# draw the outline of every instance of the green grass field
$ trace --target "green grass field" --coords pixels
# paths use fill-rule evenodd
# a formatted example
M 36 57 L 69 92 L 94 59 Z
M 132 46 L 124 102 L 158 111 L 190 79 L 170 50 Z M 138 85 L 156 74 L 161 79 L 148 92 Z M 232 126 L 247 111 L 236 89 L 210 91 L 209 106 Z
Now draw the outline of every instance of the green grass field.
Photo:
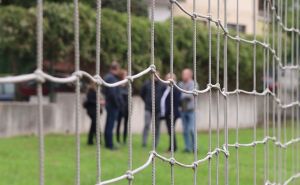
M 38 185 L 38 139 L 34 136 L 22 136 L 19 137 L 0 139 L 0 185 Z M 47 135 L 45 138 L 45 184 L 52 185 L 66 185 L 74 184 L 75 178 L 75 137 L 72 135 Z M 127 171 L 127 161 L 128 157 L 127 150 L 127 146 L 121 146 L 118 151 L 109 151 L 102 148 L 101 163 L 102 161 L 102 179 L 107 179 L 119 176 Z M 95 184 L 96 178 L 96 146 L 86 146 L 86 135 L 81 135 L 81 185 L 91 185 Z M 253 160 L 253 147 L 239 149 L 239 180 L 241 185 L 253 184 L 254 161 Z M 151 147 L 145 148 L 141 147 L 141 135 L 133 135 L 133 166 L 137 167 L 144 163 L 148 158 Z M 185 169 L 175 166 L 175 184 L 180 185 L 185 185 L 192 184 L 193 180 L 193 169 Z M 157 160 L 157 170 L 156 174 L 157 178 L 157 184 L 164 185 L 170 183 L 170 164 Z M 257 145 L 257 168 L 256 172 L 257 178 L 257 184 L 263 184 L 264 172 L 264 145 Z M 292 167 L 297 165 L 293 160 L 292 149 L 297 150 L 296 146 L 300 148 L 298 144 L 289 147 L 286 151 L 286 168 L 283 168 L 283 178 L 287 178 L 292 175 Z M 229 167 L 229 184 L 236 184 L 236 152 L 235 148 L 230 148 Z M 190 164 L 193 160 L 193 154 L 187 154 L 182 152 L 183 146 L 183 139 L 181 134 L 177 134 L 179 149 L 175 154 L 176 159 L 182 162 Z M 135 176 L 133 184 L 140 185 L 146 185 L 151 184 L 151 165 L 148 168 Z M 198 166 L 197 176 L 198 184 L 208 184 L 208 161 Z M 199 151 L 199 158 L 205 156 L 208 150 L 208 134 L 200 132 L 198 137 Z M 274 162 L 278 165 L 278 160 L 273 157 L 274 146 L 271 142 L 269 145 L 270 155 L 268 156 L 270 181 L 273 181 L 274 167 Z M 251 142 L 253 137 L 253 133 L 252 129 L 245 129 L 239 131 L 239 140 L 241 143 L 246 142 Z M 162 135 L 159 147 L 158 152 L 169 158 L 170 154 L 165 152 L 168 144 L 168 139 L 166 135 Z M 224 184 L 224 164 L 225 159 L 222 153 L 219 159 L 219 183 Z M 212 170 L 212 184 L 216 184 L 216 156 L 211 160 Z M 229 130 L 229 143 L 235 143 L 235 130 Z M 258 128 L 257 133 L 257 139 L 263 138 L 263 130 Z M 212 137 L 214 149 L 216 146 L 216 135 L 214 131 Z M 220 136 L 222 144 L 224 140 L 223 132 Z M 127 184 L 126 180 L 115 184 Z M 299 178 L 293 184 L 300 184 Z M 286 129 L 289 137 L 291 129 Z

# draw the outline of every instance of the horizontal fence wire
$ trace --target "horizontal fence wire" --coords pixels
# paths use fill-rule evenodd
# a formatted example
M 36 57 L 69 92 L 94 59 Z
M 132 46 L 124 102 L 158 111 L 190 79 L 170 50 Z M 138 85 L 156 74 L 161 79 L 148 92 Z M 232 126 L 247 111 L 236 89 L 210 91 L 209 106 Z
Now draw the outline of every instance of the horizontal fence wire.
M 193 1 L 193 11 L 189 12 L 176 0 L 170 0 L 171 13 L 170 28 L 170 73 L 173 74 L 173 47 L 174 21 L 173 13 L 175 6 L 192 19 L 193 23 L 193 69 L 195 81 L 197 69 L 196 46 L 197 20 L 204 20 L 208 22 L 209 36 L 209 81 L 206 88 L 199 90 L 196 84 L 193 90 L 185 90 L 178 86 L 172 76 L 170 80 L 164 80 L 160 77 L 155 64 L 155 47 L 154 43 L 155 33 L 154 15 L 155 11 L 155 0 L 152 0 L 151 9 L 151 65 L 142 71 L 133 75 L 131 71 L 132 66 L 131 55 L 131 0 L 127 2 L 128 20 L 127 28 L 128 36 L 128 66 L 129 74 L 126 79 L 111 83 L 104 81 L 100 75 L 100 56 L 101 48 L 100 44 L 101 22 L 101 0 L 97 0 L 96 70 L 96 75 L 92 76 L 88 72 L 80 70 L 79 31 L 79 17 L 78 0 L 74 0 L 74 17 L 75 65 L 76 70 L 72 75 L 62 78 L 55 77 L 43 71 L 42 65 L 43 55 L 43 0 L 38 0 L 37 9 L 37 68 L 34 73 L 5 77 L 0 77 L 0 84 L 7 83 L 18 83 L 30 81 L 38 81 L 39 136 L 40 185 L 44 185 L 44 136 L 43 129 L 42 84 L 47 81 L 55 83 L 76 83 L 76 185 L 80 184 L 80 139 L 79 135 L 80 105 L 80 81 L 84 76 L 97 85 L 97 97 L 100 97 L 100 87 L 106 87 L 110 88 L 128 84 L 130 92 L 128 98 L 129 102 L 129 120 L 128 171 L 118 177 L 102 181 L 101 173 L 102 169 L 101 164 L 100 133 L 100 114 L 97 114 L 97 185 L 111 184 L 126 179 L 131 185 L 134 176 L 152 164 L 152 184 L 156 184 L 156 174 L 155 159 L 169 163 L 171 168 L 171 183 L 175 185 L 174 172 L 174 166 L 194 169 L 194 184 L 197 184 L 197 167 L 204 162 L 209 161 L 209 181 L 211 185 L 211 158 L 219 158 L 219 154 L 223 154 L 226 158 L 226 165 L 230 156 L 229 148 L 236 148 L 236 160 L 239 161 L 238 148 L 243 147 L 252 147 L 254 151 L 254 158 L 256 158 L 255 146 L 273 143 L 278 149 L 274 159 L 278 159 L 278 166 L 282 167 L 284 160 L 286 153 L 281 151 L 292 145 L 293 151 L 298 149 L 293 144 L 300 143 L 299 128 L 299 112 L 300 108 L 299 95 L 299 39 L 300 35 L 299 24 L 299 10 L 297 10 L 296 18 L 293 10 L 293 22 L 290 28 L 287 24 L 287 15 L 283 16 L 283 12 L 287 12 L 287 2 L 283 5 L 283 0 L 278 0 L 277 4 L 272 0 L 264 0 L 264 26 L 268 27 L 271 20 L 273 31 L 265 35 L 263 41 L 256 39 L 256 17 L 253 18 L 254 36 L 252 40 L 241 37 L 237 27 L 237 35 L 232 35 L 227 28 L 227 2 L 224 0 L 224 22 L 220 18 L 220 0 L 218 0 L 218 15 L 216 19 L 211 16 L 210 1 L 207 15 L 196 13 L 196 0 Z M 174 158 L 174 144 L 173 137 L 171 137 L 171 157 L 168 158 L 158 153 L 155 148 L 155 114 L 152 114 L 152 150 L 146 162 L 133 170 L 131 121 L 132 107 L 132 82 L 148 74 L 152 74 L 152 86 L 154 86 L 154 78 L 171 87 L 171 95 L 175 88 L 183 93 L 194 95 L 195 99 L 201 94 L 207 93 L 211 94 L 212 90 L 217 90 L 218 108 L 219 109 L 219 94 L 225 98 L 225 143 L 221 145 L 219 135 L 219 110 L 217 117 L 218 121 L 218 144 L 216 148 L 212 149 L 211 142 L 206 157 L 198 159 L 197 132 L 195 132 L 194 161 L 189 164 L 182 163 Z M 251 95 L 255 97 L 261 96 L 265 98 L 264 103 L 264 114 L 269 113 L 269 103 L 273 101 L 273 122 L 277 121 L 278 135 L 274 124 L 271 136 L 268 127 L 269 118 L 264 118 L 264 137 L 261 141 L 256 139 L 256 125 L 253 129 L 254 133 L 253 142 L 243 143 L 238 142 L 239 117 L 236 118 L 236 143 L 228 143 L 227 115 L 228 109 L 228 95 L 237 95 L 237 107 L 239 107 L 239 94 Z M 235 90 L 229 91 L 227 87 L 227 38 L 236 42 L 238 51 L 241 44 L 248 44 L 253 46 L 253 91 L 247 91 L 239 88 L 239 63 L 239 52 L 237 52 L 237 85 Z M 271 91 L 268 85 L 264 80 L 264 88 L 260 93 L 256 89 L 256 47 L 261 47 L 264 51 L 264 74 L 269 73 L 269 68 L 273 67 L 273 79 L 275 79 L 275 70 L 278 75 L 285 71 L 295 71 L 297 78 L 296 98 L 292 96 L 292 102 L 286 103 L 286 89 L 279 86 L 277 90 Z M 300 174 L 298 165 L 299 161 L 298 151 L 293 157 L 296 161 L 292 176 L 283 175 L 281 169 L 274 167 L 275 181 L 269 180 L 268 161 L 264 164 L 264 183 L 270 185 L 291 183 L 295 178 L 300 178 Z M 211 84 L 211 24 L 216 24 L 218 36 L 217 53 L 217 83 Z M 275 42 L 275 24 L 277 24 L 279 36 L 290 33 L 296 40 L 296 47 L 292 46 L 293 58 L 295 55 L 297 60 L 288 65 L 285 56 L 287 47 L 285 41 L 282 45 L 282 39 L 278 38 L 277 46 Z M 281 138 L 281 123 L 284 124 L 284 133 L 286 133 L 286 119 L 281 120 L 281 114 L 285 112 L 292 107 L 293 115 L 297 113 L 297 118 L 293 120 L 293 128 L 297 127 L 291 139 Z M 226 40 L 224 44 L 224 88 L 219 84 L 220 40 L 221 33 Z M 152 112 L 155 113 L 155 91 L 152 87 Z M 228 184 L 228 165 L 225 169 L 225 183 Z M 239 0 L 237 2 L 237 25 L 239 25 Z M 253 12 L 256 16 L 256 0 L 253 0 Z M 174 136 L 174 120 L 171 120 L 171 131 Z M 236 184 L 239 184 L 239 172 L 237 163 L 237 175 Z M 218 168 L 219 163 L 217 161 L 217 184 L 218 182 Z M 265 154 L 269 152 L 269 147 L 265 147 Z M 256 184 L 256 174 L 254 170 L 254 184 Z M 272 43 L 270 43 L 269 34 L 272 34 Z M 252 111 L 256 112 L 256 102 Z M 100 105 L 97 105 L 97 110 L 100 110 Z M 299 8 L 299 0 L 296 1 Z M 254 115 L 254 123 L 257 121 Z M 209 135 L 211 141 L 211 129 Z M 209 114 L 211 114 L 211 103 Z M 264 27 L 264 31 L 269 30 Z M 195 107 L 200 106 L 195 103 Z

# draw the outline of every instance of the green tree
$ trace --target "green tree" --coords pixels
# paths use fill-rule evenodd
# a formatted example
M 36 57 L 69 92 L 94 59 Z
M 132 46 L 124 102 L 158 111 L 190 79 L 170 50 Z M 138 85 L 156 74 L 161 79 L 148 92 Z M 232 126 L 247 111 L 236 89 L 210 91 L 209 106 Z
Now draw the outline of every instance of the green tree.
M 148 13 L 147 4 L 146 0 L 131 0 L 131 8 L 132 14 L 136 15 L 137 16 L 143 16 L 147 17 Z M 102 7 L 105 8 L 109 8 L 119 12 L 127 12 L 127 0 L 102 0 Z M 35 6 L 36 6 L 36 0 L 2 0 L 2 2 L 0 5 L 4 6 L 11 5 L 19 6 L 29 8 Z M 79 0 L 80 3 L 86 4 L 92 7 L 96 7 L 96 0 Z M 70 3 L 70 0 L 47 0 L 47 2 L 58 3 Z
M 127 0 L 103 0 L 102 3 L 103 7 L 108 8 L 121 12 L 127 12 Z M 147 4 L 145 0 L 132 0 L 131 3 L 131 11 L 137 16 L 147 16 L 148 14 Z
M 0 66 L 4 66 L 3 57 L 12 61 L 18 66 L 14 72 L 16 74 L 20 73 L 31 72 L 35 68 L 36 42 L 36 29 L 35 6 L 29 9 L 13 6 L 0 7 L 1 16 L 0 17 L 0 52 L 3 56 L 0 60 Z M 73 5 L 66 3 L 46 3 L 44 9 L 44 60 L 53 62 L 62 61 L 73 63 L 74 48 L 73 43 L 74 38 L 73 21 Z M 127 66 L 127 17 L 126 13 L 120 13 L 107 9 L 103 9 L 102 14 L 101 45 L 101 65 L 102 75 L 106 72 L 107 67 L 112 60 L 118 60 L 124 68 Z M 82 69 L 94 74 L 96 35 L 96 12 L 89 6 L 80 3 L 80 56 Z M 189 18 L 176 18 L 174 24 L 174 69 L 177 75 L 180 75 L 181 70 L 186 67 L 192 68 L 193 64 L 193 49 L 192 45 L 193 33 L 193 25 Z M 148 18 L 132 16 L 132 50 L 133 72 L 136 73 L 143 70 L 150 65 L 150 23 Z M 155 62 L 159 71 L 163 74 L 167 73 L 170 68 L 170 22 L 164 22 L 156 23 L 155 28 Z M 197 78 L 201 88 L 204 88 L 208 81 L 208 34 L 206 25 L 199 22 L 197 25 Z M 240 88 L 252 90 L 252 79 L 253 49 L 252 45 L 242 44 L 240 50 Z M 235 85 L 236 44 L 235 41 L 229 40 L 228 45 L 228 70 L 229 86 L 232 90 Z M 217 44 L 216 29 L 213 27 L 212 46 L 212 69 L 213 83 L 215 83 L 216 69 Z M 263 48 L 259 46 L 257 48 L 257 78 L 258 82 L 262 80 Z M 223 70 L 223 39 L 221 39 L 220 56 L 220 78 L 222 84 Z M 137 80 L 134 84 L 139 87 L 142 80 Z M 242 35 L 243 38 L 251 39 L 250 36 Z

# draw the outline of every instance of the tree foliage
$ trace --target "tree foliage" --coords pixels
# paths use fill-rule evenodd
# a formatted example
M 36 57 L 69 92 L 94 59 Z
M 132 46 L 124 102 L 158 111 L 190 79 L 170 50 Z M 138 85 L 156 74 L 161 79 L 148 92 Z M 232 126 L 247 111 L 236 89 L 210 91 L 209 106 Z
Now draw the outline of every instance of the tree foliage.
M 6 63 L 3 58 L 14 62 L 18 73 L 28 72 L 35 67 L 36 43 L 36 31 L 35 7 L 27 9 L 14 6 L 6 6 L 0 8 L 1 15 L 0 18 L 0 52 L 3 56 L 0 60 L 0 65 L 10 65 L 12 62 Z M 53 62 L 62 61 L 73 62 L 74 49 L 73 42 L 74 38 L 73 21 L 73 5 L 66 3 L 57 4 L 55 3 L 46 3 L 44 9 L 44 59 Z M 112 60 L 118 60 L 125 68 L 127 64 L 127 15 L 107 9 L 103 9 L 102 13 L 101 38 L 101 69 L 103 74 Z M 182 69 L 186 67 L 192 68 L 193 64 L 193 26 L 192 21 L 186 18 L 175 18 L 174 29 L 174 66 L 176 74 L 179 76 Z M 132 16 L 132 52 L 133 70 L 135 73 L 144 69 L 150 65 L 150 21 L 146 18 Z M 95 61 L 96 29 L 96 12 L 89 6 L 80 4 L 80 58 L 83 66 L 93 66 Z M 155 62 L 159 71 L 163 74 L 167 73 L 170 68 L 170 26 L 169 21 L 155 24 Z M 204 88 L 208 81 L 209 58 L 208 49 L 208 34 L 206 26 L 200 22 L 197 25 L 197 77 L 201 88 Z M 242 44 L 240 50 L 240 87 L 246 89 L 252 89 L 252 68 L 253 54 L 251 45 Z M 236 46 L 235 42 L 229 40 L 228 47 L 228 62 L 229 88 L 235 87 Z M 217 46 L 217 31 L 213 27 L 212 44 L 212 72 L 213 84 L 216 80 Z M 259 83 L 262 79 L 263 51 L 261 47 L 257 47 L 257 79 Z M 220 81 L 222 84 L 223 70 L 223 36 L 221 33 L 220 56 Z M 90 67 L 85 69 L 92 73 L 94 69 Z
M 131 11 L 133 15 L 139 16 L 143 16 L 147 17 L 148 13 L 147 4 L 146 0 L 131 0 Z M 112 9 L 119 12 L 127 12 L 127 0 L 102 0 L 102 7 Z M 2 0 L 2 2 L 0 5 L 5 6 L 10 5 L 19 6 L 23 7 L 28 8 L 35 6 L 36 6 L 36 0 Z M 96 7 L 96 0 L 80 0 L 79 2 L 90 6 L 91 7 Z M 68 0 L 47 0 L 47 2 L 54 3 L 69 3 L 73 1 Z

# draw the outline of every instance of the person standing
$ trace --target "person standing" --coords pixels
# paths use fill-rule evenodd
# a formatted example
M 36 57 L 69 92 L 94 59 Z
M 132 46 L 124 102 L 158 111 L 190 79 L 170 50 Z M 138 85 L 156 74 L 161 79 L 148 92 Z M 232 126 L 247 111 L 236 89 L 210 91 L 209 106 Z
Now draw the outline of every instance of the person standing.
M 91 84 L 88 89 L 87 95 L 86 96 L 86 100 L 83 105 L 85 107 L 87 111 L 87 113 L 91 120 L 91 126 L 88 135 L 88 145 L 93 145 L 94 141 L 93 140 L 96 133 L 96 94 L 95 85 L 93 84 Z
M 180 103 L 181 93 L 178 89 L 174 87 L 173 90 L 173 102 L 171 98 L 172 91 L 171 86 L 167 86 L 164 91 L 160 102 L 161 112 L 161 117 L 165 119 L 167 127 L 167 129 L 169 137 L 169 145 L 168 152 L 171 152 L 171 148 L 172 122 L 172 113 L 173 115 L 173 134 L 174 148 L 174 152 L 177 151 L 177 145 L 175 128 L 176 124 L 176 120 L 180 117 L 180 113 L 179 109 Z M 165 80 L 168 80 L 172 78 L 175 82 L 176 81 L 176 77 L 174 73 L 173 75 L 173 79 L 171 74 L 167 74 Z M 173 114 L 171 109 L 172 105 L 173 105 Z
M 142 138 L 142 146 L 145 147 L 147 146 L 147 142 L 149 131 L 151 126 L 152 114 L 152 84 L 151 80 L 148 80 L 144 82 L 144 83 L 141 90 L 141 94 L 140 95 L 144 102 L 145 106 L 144 126 Z M 159 141 L 160 133 L 160 100 L 162 96 L 164 86 L 156 77 L 155 79 L 154 85 L 155 89 L 155 139 L 155 145 L 157 146 Z
M 183 127 L 183 135 L 185 144 L 185 148 L 184 151 L 187 152 L 191 152 L 193 151 L 194 139 L 194 131 L 195 117 L 194 96 L 193 94 L 189 94 L 183 93 L 181 97 L 181 115 Z M 192 91 L 194 88 L 193 71 L 187 68 L 182 71 L 182 82 L 179 83 L 179 85 L 182 89 L 190 91 Z
M 83 105 L 84 107 L 87 111 L 87 113 L 91 120 L 91 126 L 88 135 L 88 145 L 93 145 L 94 143 L 94 138 L 96 135 L 96 119 L 97 113 L 96 115 L 97 108 L 96 85 L 93 83 L 91 83 L 88 88 L 87 94 L 86 95 L 86 99 Z M 102 99 L 100 103 L 101 107 L 100 113 L 102 113 L 102 106 L 106 103 Z
M 112 150 L 117 149 L 114 147 L 113 140 L 113 131 L 116 120 L 117 122 L 118 115 L 120 111 L 120 107 L 123 107 L 123 101 L 121 97 L 121 91 L 119 86 L 115 87 L 104 87 L 103 90 L 103 94 L 105 95 L 106 107 L 107 114 L 106 121 L 105 129 L 104 133 L 105 147 Z M 120 72 L 120 67 L 118 63 L 114 61 L 110 66 L 110 70 L 108 74 L 105 75 L 104 80 L 108 83 L 114 83 L 118 81 L 119 81 L 118 76 Z
M 126 84 L 125 84 L 120 87 L 120 89 L 121 97 L 123 101 L 123 105 L 119 114 L 117 122 L 116 136 L 118 144 L 119 143 L 121 143 L 120 138 L 120 132 L 122 121 L 122 119 L 124 124 L 123 133 L 123 144 L 126 144 L 127 137 L 128 121 L 128 89 Z M 127 71 L 123 69 L 122 69 L 119 76 L 121 80 L 125 79 L 127 75 Z

